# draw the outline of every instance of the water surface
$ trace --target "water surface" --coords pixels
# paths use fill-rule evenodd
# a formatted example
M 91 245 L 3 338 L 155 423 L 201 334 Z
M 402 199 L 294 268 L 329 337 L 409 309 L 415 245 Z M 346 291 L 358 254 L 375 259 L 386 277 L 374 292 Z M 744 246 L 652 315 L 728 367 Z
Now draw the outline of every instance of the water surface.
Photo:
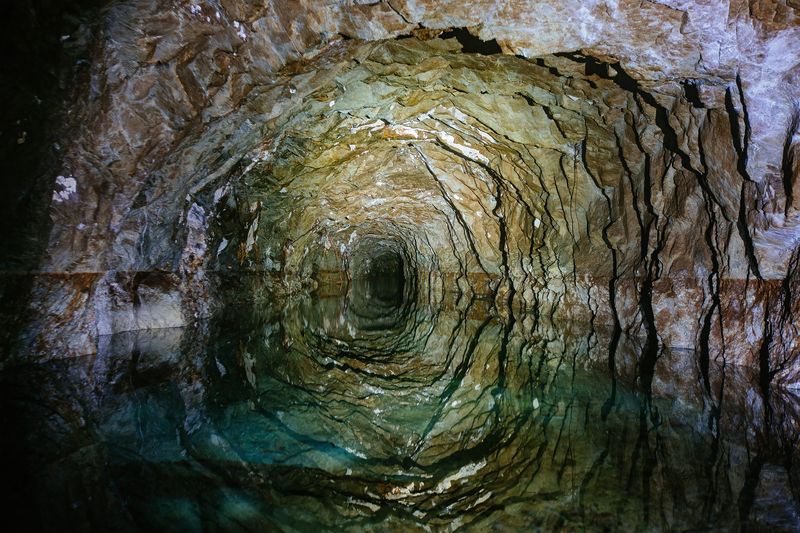
M 240 531 L 454 531 L 606 530 L 610 531 L 793 530 L 798 526 L 797 421 L 799 399 L 787 391 L 762 391 L 736 368 L 720 369 L 711 394 L 705 392 L 691 352 L 660 352 L 651 384 L 643 387 L 639 361 L 641 348 L 635 340 L 614 341 L 610 332 L 577 325 L 545 325 L 532 314 L 499 318 L 491 301 L 453 295 L 435 304 L 420 305 L 407 299 L 407 287 L 369 282 L 343 296 L 297 298 L 288 304 L 230 309 L 214 320 L 191 328 L 120 334 L 103 338 L 98 355 L 9 369 L 2 373 L 4 412 L 6 466 L 21 482 L 5 499 L 35 529 L 61 530 Z M 609 346 L 616 346 L 610 366 Z

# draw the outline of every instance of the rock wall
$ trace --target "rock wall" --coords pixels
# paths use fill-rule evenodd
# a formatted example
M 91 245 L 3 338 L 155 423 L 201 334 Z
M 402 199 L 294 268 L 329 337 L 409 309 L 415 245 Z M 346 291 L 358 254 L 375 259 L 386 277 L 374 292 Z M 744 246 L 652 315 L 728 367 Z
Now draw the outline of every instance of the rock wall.
M 612 358 L 620 335 L 643 336 L 642 364 L 657 358 L 661 345 L 694 348 L 708 388 L 713 362 L 742 364 L 757 371 L 763 383 L 797 384 L 800 228 L 797 176 L 800 171 L 800 26 L 793 2 L 734 2 L 709 6 L 691 2 L 334 2 L 138 1 L 111 2 L 79 36 L 89 71 L 81 78 L 59 126 L 64 133 L 58 164 L 49 170 L 51 229 L 44 257 L 35 272 L 6 274 L 6 286 L 33 279 L 20 341 L 5 359 L 66 357 L 96 351 L 97 336 L 119 331 L 183 325 L 212 313 L 219 302 L 301 290 L 327 274 L 346 273 L 363 237 L 402 249 L 407 266 L 438 293 L 469 292 L 494 297 L 497 313 L 533 313 L 537 320 L 579 320 L 613 327 L 608 348 Z

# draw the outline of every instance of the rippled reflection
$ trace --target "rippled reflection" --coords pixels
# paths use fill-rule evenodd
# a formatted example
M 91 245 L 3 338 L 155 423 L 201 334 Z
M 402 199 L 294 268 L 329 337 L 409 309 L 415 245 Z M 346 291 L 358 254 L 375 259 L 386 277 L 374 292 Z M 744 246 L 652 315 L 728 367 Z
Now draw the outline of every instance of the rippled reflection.
M 6 451 L 28 458 L 32 481 L 25 502 L 49 511 L 36 515 L 48 526 L 159 530 L 454 530 L 458 528 L 636 530 L 766 527 L 791 529 L 797 518 L 796 486 L 797 397 L 775 391 L 766 405 L 751 381 L 727 369 L 719 398 L 704 398 L 690 353 L 664 353 L 657 363 L 651 398 L 636 391 L 636 343 L 620 348 L 615 357 L 621 375 L 609 377 L 606 348 L 610 341 L 600 332 L 566 332 L 537 324 L 533 316 L 500 321 L 487 300 L 464 297 L 437 305 L 419 305 L 387 262 L 381 275 L 356 278 L 345 296 L 300 299 L 281 309 L 232 311 L 205 328 L 119 335 L 105 339 L 98 357 L 5 372 L 3 387 L 14 414 L 5 422 L 29 437 Z

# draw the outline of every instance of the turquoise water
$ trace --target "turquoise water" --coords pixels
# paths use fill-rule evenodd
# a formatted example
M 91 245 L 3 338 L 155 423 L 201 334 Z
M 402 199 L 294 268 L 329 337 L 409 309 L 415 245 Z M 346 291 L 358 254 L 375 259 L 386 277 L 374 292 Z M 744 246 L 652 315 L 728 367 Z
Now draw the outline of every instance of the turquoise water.
M 691 352 L 661 352 L 650 387 L 643 387 L 636 340 L 618 342 L 609 371 L 610 333 L 575 326 L 570 330 L 544 324 L 531 315 L 499 319 L 488 301 L 462 298 L 424 306 L 409 303 L 389 289 L 369 295 L 298 299 L 285 306 L 230 309 L 213 321 L 192 328 L 121 334 L 103 339 L 98 355 L 3 371 L 4 416 L 6 465 L 24 481 L 5 501 L 26 518 L 31 530 L 260 531 L 532 531 L 793 530 L 798 523 L 795 414 L 800 401 L 787 391 L 762 394 L 749 378 L 732 368 L 718 369 L 710 396 L 704 390 Z

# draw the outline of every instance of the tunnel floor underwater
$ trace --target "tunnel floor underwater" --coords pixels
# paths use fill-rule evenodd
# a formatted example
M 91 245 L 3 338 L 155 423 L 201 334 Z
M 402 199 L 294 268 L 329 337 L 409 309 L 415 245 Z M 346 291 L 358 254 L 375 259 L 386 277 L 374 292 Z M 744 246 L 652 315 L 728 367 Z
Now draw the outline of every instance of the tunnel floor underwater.
M 13 52 L 12 77 L 0 80 L 9 104 L 0 114 L 0 162 L 8 165 L 0 203 L 0 342 L 0 516 L 31 531 L 705 531 L 800 532 L 800 11 L 795 0 L 654 1 L 210 0 L 33 0 L 18 3 L 0 35 Z

